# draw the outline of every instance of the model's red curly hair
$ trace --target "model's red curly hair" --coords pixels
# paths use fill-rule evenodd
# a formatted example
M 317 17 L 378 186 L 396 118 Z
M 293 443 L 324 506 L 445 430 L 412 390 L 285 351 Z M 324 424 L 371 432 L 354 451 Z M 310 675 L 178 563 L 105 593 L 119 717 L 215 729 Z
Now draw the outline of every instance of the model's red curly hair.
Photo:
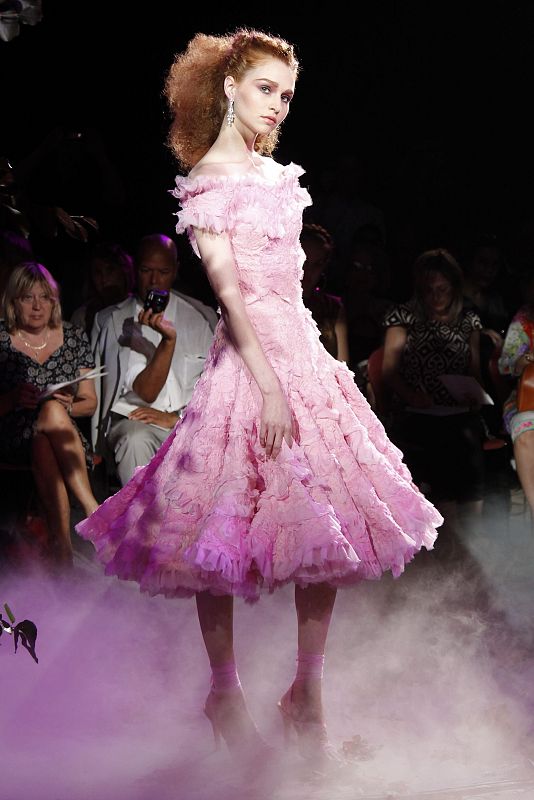
M 254 67 L 265 57 L 275 57 L 284 62 L 297 74 L 298 64 L 292 45 L 279 37 L 256 30 L 241 28 L 232 34 L 215 36 L 198 33 L 189 43 L 185 51 L 177 55 L 166 79 L 164 91 L 173 119 L 168 138 L 169 145 L 184 168 L 191 169 L 205 154 L 218 136 L 223 118 L 227 110 L 227 101 L 223 88 L 224 78 L 229 74 L 239 81 L 248 70 Z M 278 129 L 266 135 L 258 135 L 255 144 L 255 150 L 263 155 L 271 155 L 278 140 Z

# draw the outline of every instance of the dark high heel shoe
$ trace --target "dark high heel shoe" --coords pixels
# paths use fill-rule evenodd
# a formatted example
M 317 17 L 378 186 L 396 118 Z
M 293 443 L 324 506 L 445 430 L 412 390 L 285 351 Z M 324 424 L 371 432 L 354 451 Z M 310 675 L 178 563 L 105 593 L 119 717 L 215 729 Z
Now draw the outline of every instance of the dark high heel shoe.
M 204 713 L 211 723 L 216 750 L 220 749 L 222 739 L 231 753 L 247 756 L 260 755 L 265 756 L 274 753 L 274 749 L 265 742 L 248 712 L 244 698 L 239 692 L 234 695 L 217 694 L 211 690 L 207 698 L 204 707 Z
M 301 714 L 292 701 L 292 688 L 290 688 L 277 704 L 282 720 L 284 728 L 284 737 L 286 745 L 291 741 L 292 733 L 296 733 L 299 753 L 305 759 L 317 761 L 341 762 L 342 760 L 328 739 L 326 724 L 322 721 L 311 721 L 303 719 Z

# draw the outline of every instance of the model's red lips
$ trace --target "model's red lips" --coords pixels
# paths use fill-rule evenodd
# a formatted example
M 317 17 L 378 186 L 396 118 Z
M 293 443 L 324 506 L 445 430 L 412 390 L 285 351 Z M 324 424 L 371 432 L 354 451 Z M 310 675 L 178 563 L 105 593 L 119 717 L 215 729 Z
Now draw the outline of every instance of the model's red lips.
M 263 116 L 264 119 L 268 120 L 274 124 L 276 124 L 276 118 L 268 116 Z

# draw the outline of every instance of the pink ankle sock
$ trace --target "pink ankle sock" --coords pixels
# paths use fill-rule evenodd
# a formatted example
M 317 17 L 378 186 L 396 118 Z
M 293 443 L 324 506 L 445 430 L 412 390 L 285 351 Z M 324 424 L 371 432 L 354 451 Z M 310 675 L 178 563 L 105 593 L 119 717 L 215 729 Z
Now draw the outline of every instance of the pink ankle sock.
M 222 693 L 240 689 L 241 685 L 237 671 L 235 661 L 231 660 L 223 664 L 217 665 L 211 665 L 212 673 L 212 677 L 211 684 L 212 688 L 215 693 Z
M 306 681 L 311 679 L 322 680 L 323 674 L 324 658 L 324 654 L 316 654 L 298 651 L 297 660 L 297 670 L 294 682 Z

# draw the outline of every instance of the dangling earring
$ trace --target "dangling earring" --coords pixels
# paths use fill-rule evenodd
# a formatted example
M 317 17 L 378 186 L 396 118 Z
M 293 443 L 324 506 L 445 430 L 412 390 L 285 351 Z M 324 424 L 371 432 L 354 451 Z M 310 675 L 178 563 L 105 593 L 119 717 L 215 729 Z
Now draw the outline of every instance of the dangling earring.
M 232 126 L 234 122 L 235 117 L 234 108 L 234 101 L 235 100 L 231 99 L 229 105 L 226 117 L 227 123 L 228 126 Z

